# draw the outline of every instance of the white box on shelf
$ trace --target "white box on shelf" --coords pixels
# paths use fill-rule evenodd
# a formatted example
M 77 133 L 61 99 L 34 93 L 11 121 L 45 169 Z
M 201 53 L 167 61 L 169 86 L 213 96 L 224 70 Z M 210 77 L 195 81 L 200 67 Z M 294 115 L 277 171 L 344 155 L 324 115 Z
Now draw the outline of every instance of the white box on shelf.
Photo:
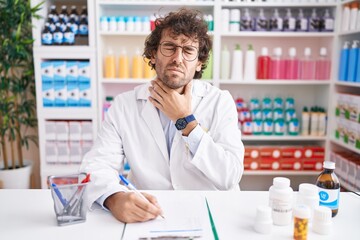
M 48 141 L 56 141 L 56 121 L 45 121 L 45 140 Z
M 45 161 L 48 163 L 56 163 L 57 161 L 57 147 L 55 142 L 46 142 L 45 145 Z
M 87 152 L 89 152 L 93 144 L 93 142 L 91 141 L 82 141 L 82 158 L 84 157 Z
M 91 87 L 90 74 L 91 76 L 90 67 L 90 62 L 88 61 L 79 61 L 78 64 L 78 71 L 79 91 L 79 105 L 81 106 L 90 107 L 91 105 L 91 101 L 92 97 L 91 92 Z
M 66 106 L 67 93 L 66 92 L 66 62 L 64 61 L 53 61 L 54 73 L 54 82 L 55 100 L 55 104 L 53 104 L 57 107 L 62 107 Z
M 57 158 L 59 163 L 69 163 L 70 157 L 70 152 L 69 145 L 67 141 L 58 141 L 57 144 Z
M 84 141 L 91 141 L 93 140 L 93 136 L 92 123 L 91 121 L 82 121 L 81 124 L 81 139 Z
M 56 124 L 56 140 L 59 141 L 68 141 L 69 139 L 69 125 L 67 121 L 57 121 Z
M 69 124 L 69 140 L 72 141 L 81 141 L 82 137 L 82 126 L 80 121 L 70 121 Z
M 82 149 L 80 141 L 71 141 L 70 144 L 70 163 L 81 163 L 82 157 Z

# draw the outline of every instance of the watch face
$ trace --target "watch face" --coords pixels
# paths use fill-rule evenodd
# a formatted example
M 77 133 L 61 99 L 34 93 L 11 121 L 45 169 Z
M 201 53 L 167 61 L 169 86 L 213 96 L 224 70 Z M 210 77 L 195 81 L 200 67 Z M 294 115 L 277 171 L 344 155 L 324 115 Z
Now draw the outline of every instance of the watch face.
M 182 130 L 185 129 L 186 125 L 187 127 L 187 120 L 186 122 L 185 118 L 181 118 L 177 120 L 175 124 L 175 125 L 178 130 Z

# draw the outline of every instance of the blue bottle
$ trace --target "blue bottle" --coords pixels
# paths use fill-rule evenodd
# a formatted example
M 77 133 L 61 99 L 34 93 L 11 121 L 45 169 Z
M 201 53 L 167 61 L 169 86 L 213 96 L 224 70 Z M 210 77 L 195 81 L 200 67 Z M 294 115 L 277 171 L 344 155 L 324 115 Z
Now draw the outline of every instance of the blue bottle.
M 348 71 L 348 75 L 347 80 L 350 82 L 354 82 L 356 81 L 357 69 L 357 64 L 359 56 L 360 49 L 359 48 L 359 40 L 354 40 L 352 46 L 352 47 L 349 51 L 349 58 Z
M 342 48 L 340 56 L 339 71 L 338 79 L 341 81 L 347 81 L 348 77 L 348 71 L 349 53 L 349 46 L 350 42 L 346 41 L 344 44 L 343 48 Z
M 360 83 L 360 52 L 359 54 L 357 62 L 357 65 L 356 70 L 357 68 L 356 81 L 358 83 Z

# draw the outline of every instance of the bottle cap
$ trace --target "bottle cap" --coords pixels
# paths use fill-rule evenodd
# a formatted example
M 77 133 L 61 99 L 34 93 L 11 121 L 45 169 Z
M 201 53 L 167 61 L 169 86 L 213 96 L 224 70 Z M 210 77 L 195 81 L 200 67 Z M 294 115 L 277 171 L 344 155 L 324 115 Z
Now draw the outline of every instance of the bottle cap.
M 113 97 L 111 96 L 106 96 L 106 101 L 113 101 Z
M 324 47 L 323 46 L 320 50 L 320 56 L 326 56 L 327 54 L 327 49 Z
M 276 47 L 278 48 L 274 48 L 274 55 L 279 56 L 283 55 L 282 54 L 282 48 L 280 47 Z
M 268 48 L 266 47 L 262 47 L 261 51 L 261 55 L 264 56 L 268 56 Z
M 330 208 L 323 206 L 319 206 L 314 209 L 313 221 L 313 225 L 312 227 L 314 232 L 324 235 L 328 234 L 331 232 L 332 224 L 332 213 Z
M 275 177 L 273 180 L 273 185 L 278 188 L 286 188 L 290 186 L 290 179 L 283 177 Z
M 319 196 L 318 193 L 318 187 L 316 185 L 307 183 L 303 183 L 299 185 L 299 194 L 303 195 L 304 196 L 314 196 L 318 197 Z
M 305 205 L 301 204 L 302 205 L 297 205 L 294 209 L 294 217 L 296 217 L 302 219 L 309 219 L 311 216 L 311 212 L 309 207 Z
M 294 57 L 296 56 L 296 48 L 292 47 L 289 49 L 289 56 Z
M 311 48 L 307 47 L 304 49 L 304 55 L 307 56 L 311 56 Z
M 257 208 L 256 216 L 255 220 L 254 229 L 259 233 L 263 234 L 267 234 L 271 233 L 272 229 L 272 220 L 271 213 L 272 211 L 270 207 L 268 206 L 263 205 L 259 205 Z
M 335 163 L 330 161 L 324 161 L 323 164 L 323 168 L 330 169 L 335 169 Z

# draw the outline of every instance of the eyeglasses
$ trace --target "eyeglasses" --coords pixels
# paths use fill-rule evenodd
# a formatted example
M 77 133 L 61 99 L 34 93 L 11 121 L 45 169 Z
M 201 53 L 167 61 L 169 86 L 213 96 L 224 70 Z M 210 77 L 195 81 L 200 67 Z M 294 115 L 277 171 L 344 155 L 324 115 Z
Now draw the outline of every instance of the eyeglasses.
M 174 55 L 178 47 L 182 49 L 182 55 L 185 60 L 191 62 L 189 61 L 194 61 L 198 56 L 198 50 L 196 47 L 189 45 L 184 46 L 180 46 L 168 41 L 163 41 L 165 42 L 160 43 L 160 53 L 166 57 L 170 57 Z

